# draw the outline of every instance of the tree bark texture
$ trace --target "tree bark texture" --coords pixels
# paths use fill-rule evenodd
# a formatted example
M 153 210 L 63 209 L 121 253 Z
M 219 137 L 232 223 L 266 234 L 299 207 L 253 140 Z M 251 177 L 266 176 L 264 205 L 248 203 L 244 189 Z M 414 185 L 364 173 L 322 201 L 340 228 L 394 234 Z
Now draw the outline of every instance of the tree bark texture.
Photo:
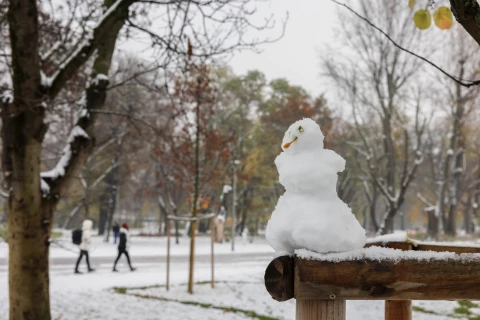
M 62 176 L 45 178 L 41 182 L 41 145 L 48 127 L 44 124 L 45 112 L 45 101 L 54 98 L 63 87 L 68 79 L 75 74 L 80 66 L 87 61 L 97 46 L 99 46 L 96 62 L 103 61 L 97 69 L 108 75 L 109 65 L 118 33 L 128 13 L 128 7 L 133 1 L 119 0 L 123 3 L 98 26 L 91 42 L 83 46 L 77 57 L 65 65 L 52 82 L 52 86 L 48 87 L 41 83 L 41 66 L 39 56 L 38 14 L 37 1 L 33 0 L 9 0 L 8 20 L 12 54 L 13 84 L 13 101 L 6 101 L 2 110 L 3 168 L 6 182 L 10 189 L 8 208 L 9 278 L 9 297 L 10 309 L 9 316 L 11 320 L 26 319 L 33 320 L 37 319 L 46 320 L 51 319 L 49 295 L 49 240 L 54 211 L 59 199 L 65 192 L 83 165 L 94 144 L 93 133 L 94 115 L 80 117 L 75 124 L 89 136 L 75 135 L 68 144 L 72 155 Z M 86 89 L 86 110 L 102 108 L 105 100 L 107 81 L 99 81 Z
M 456 19 L 471 36 L 480 46 L 480 7 L 477 0 L 450 0 L 451 10 Z

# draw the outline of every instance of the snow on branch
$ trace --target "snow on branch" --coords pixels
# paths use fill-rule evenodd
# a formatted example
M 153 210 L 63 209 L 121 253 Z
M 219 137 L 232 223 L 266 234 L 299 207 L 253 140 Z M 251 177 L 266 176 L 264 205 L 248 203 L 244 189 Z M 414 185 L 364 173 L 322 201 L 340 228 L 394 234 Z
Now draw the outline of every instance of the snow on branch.
M 48 88 L 48 92 L 50 99 L 53 99 L 60 91 L 63 87 L 64 83 L 70 79 L 77 71 L 90 57 L 98 46 L 103 40 L 104 36 L 111 30 L 113 24 L 117 23 L 118 16 L 123 14 L 135 0 L 117 0 L 104 14 L 99 20 L 90 35 L 78 45 L 76 50 L 60 65 L 55 73 L 49 78 L 45 80 L 44 84 L 50 84 Z
M 3 104 L 8 104 L 13 103 L 13 96 L 10 90 L 7 90 L 3 92 L 2 93 L 0 96 L 0 102 Z
M 418 192 L 417 195 L 418 199 L 422 202 L 428 207 L 432 207 L 434 205 L 426 199 L 422 194 Z
M 54 181 L 61 177 L 65 175 L 66 169 L 70 162 L 72 155 L 72 150 L 71 145 L 77 137 L 83 137 L 89 139 L 88 135 L 81 127 L 77 125 L 72 130 L 70 134 L 68 139 L 67 144 L 63 150 L 63 154 L 55 167 L 51 170 L 40 174 L 42 179 L 46 178 L 50 180 Z M 42 186 L 42 192 L 44 189 Z M 44 181 L 42 180 L 42 184 Z

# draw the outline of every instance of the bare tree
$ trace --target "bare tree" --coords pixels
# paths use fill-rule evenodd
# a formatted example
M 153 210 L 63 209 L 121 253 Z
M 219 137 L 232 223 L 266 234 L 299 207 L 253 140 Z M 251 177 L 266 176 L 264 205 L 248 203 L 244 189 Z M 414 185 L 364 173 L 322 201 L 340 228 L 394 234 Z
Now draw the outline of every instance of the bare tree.
M 446 114 L 436 126 L 430 129 L 428 142 L 429 150 L 427 154 L 431 182 L 438 186 L 433 195 L 435 200 L 428 200 L 428 196 L 419 194 L 419 199 L 427 206 L 426 210 L 429 218 L 428 231 L 430 237 L 437 238 L 440 230 L 440 221 L 445 233 L 449 235 L 455 235 L 457 227 L 456 223 L 458 210 L 464 194 L 468 191 L 472 181 L 473 174 L 466 174 L 465 170 L 474 170 L 467 160 L 467 135 L 465 131 L 468 127 L 468 119 L 472 116 L 477 104 L 478 87 L 466 88 L 457 83 L 452 82 L 447 79 L 441 79 L 437 98 L 434 102 Z M 449 72 L 460 78 L 475 78 L 478 74 L 478 68 L 480 64 L 480 57 L 477 53 L 478 49 L 476 44 L 459 28 L 451 31 L 446 52 L 445 60 L 449 61 Z M 447 131 L 447 139 L 442 139 Z
M 265 25 L 257 27 L 248 20 L 252 13 L 248 8 L 249 0 L 213 1 L 165 1 L 105 0 L 103 7 L 96 1 L 76 2 L 84 14 L 70 13 L 61 22 L 55 44 L 47 46 L 49 35 L 41 31 L 44 24 L 41 18 L 46 6 L 36 0 L 11 0 L 8 5 L 7 21 L 9 39 L 8 62 L 11 67 L 11 90 L 3 90 L 1 97 L 2 110 L 3 170 L 9 190 L 9 281 L 10 319 L 50 319 L 48 260 L 50 237 L 54 211 L 59 201 L 79 173 L 95 144 L 94 125 L 99 115 L 92 110 L 101 110 L 104 106 L 109 84 L 109 72 L 116 43 L 122 29 L 126 23 L 131 29 L 147 33 L 154 41 L 159 64 L 163 65 L 180 60 L 189 54 L 207 57 L 227 53 L 234 49 L 251 47 L 259 41 L 246 39 L 245 31 L 254 28 L 261 30 L 270 25 L 270 21 Z M 79 110 L 62 155 L 55 166 L 49 171 L 41 172 L 41 160 L 42 145 L 48 128 L 45 119 L 50 102 L 55 100 L 84 66 L 88 66 L 87 86 L 76 106 Z M 163 33 L 153 33 L 141 19 L 146 15 L 137 14 L 158 8 L 166 13 L 155 29 Z M 2 34 L 4 24 L 2 15 Z
M 420 111 L 424 98 L 414 86 L 414 78 L 421 66 L 421 62 L 394 45 L 381 32 L 372 32 L 371 26 L 360 20 L 352 20 L 348 14 L 340 13 L 341 29 L 339 33 L 342 41 L 349 50 L 343 49 L 345 54 L 334 51 L 335 56 L 326 54 L 322 56 L 322 64 L 325 75 L 334 81 L 345 99 L 352 107 L 352 115 L 361 143 L 351 143 L 362 157 L 359 167 L 363 173 L 359 178 L 369 186 L 375 185 L 384 200 L 385 211 L 377 233 L 382 234 L 393 231 L 394 218 L 404 203 L 406 193 L 422 160 L 422 145 L 426 122 Z M 386 2 L 378 0 L 373 4 L 369 1 L 360 1 L 358 12 L 368 20 L 373 22 L 394 39 L 396 43 L 405 48 L 411 47 L 420 36 L 400 2 Z M 372 195 L 370 188 L 365 188 L 366 195 Z M 370 201 L 375 197 L 367 196 Z

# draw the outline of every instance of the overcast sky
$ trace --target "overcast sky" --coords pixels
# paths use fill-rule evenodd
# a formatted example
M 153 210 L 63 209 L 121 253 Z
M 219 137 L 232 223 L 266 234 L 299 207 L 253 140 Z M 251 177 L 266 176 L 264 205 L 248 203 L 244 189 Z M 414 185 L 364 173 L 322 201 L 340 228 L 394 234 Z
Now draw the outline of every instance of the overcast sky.
M 319 62 L 318 51 L 324 43 L 334 42 L 333 28 L 336 24 L 334 20 L 338 6 L 327 0 L 272 0 L 263 2 L 259 1 L 257 5 L 257 11 L 252 19 L 253 22 L 261 21 L 273 15 L 277 23 L 275 29 L 253 34 L 257 38 L 278 36 L 281 32 L 281 24 L 288 12 L 289 17 L 287 23 L 284 37 L 274 43 L 261 45 L 262 53 L 256 53 L 249 51 L 238 52 L 227 61 L 237 75 L 245 74 L 248 70 L 258 70 L 264 73 L 269 81 L 276 78 L 285 78 L 293 84 L 302 86 L 313 96 L 326 92 L 326 88 L 322 88 L 319 76 Z M 124 50 L 147 57 L 150 53 L 150 40 L 148 36 L 139 35 L 122 43 L 120 47 L 122 52 Z
M 300 85 L 313 95 L 322 94 L 322 83 L 319 77 L 319 65 L 318 50 L 323 43 L 327 43 L 333 39 L 333 30 L 335 14 L 338 6 L 329 1 L 321 0 L 273 0 L 263 8 L 259 8 L 258 15 L 273 13 L 277 19 L 282 19 L 287 11 L 289 15 L 285 36 L 276 43 L 264 45 L 262 53 L 244 52 L 237 53 L 229 62 L 236 74 L 242 74 L 250 70 L 260 70 L 266 75 L 268 80 L 282 77 L 287 79 L 293 84 Z

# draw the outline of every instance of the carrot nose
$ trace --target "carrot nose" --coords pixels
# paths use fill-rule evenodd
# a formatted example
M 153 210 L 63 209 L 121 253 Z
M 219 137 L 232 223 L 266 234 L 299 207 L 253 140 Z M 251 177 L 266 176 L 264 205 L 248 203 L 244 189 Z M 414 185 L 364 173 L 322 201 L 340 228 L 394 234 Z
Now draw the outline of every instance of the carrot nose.
M 284 144 L 283 147 L 285 149 L 289 148 L 291 144 L 297 140 L 297 137 L 295 137 L 292 141 Z

